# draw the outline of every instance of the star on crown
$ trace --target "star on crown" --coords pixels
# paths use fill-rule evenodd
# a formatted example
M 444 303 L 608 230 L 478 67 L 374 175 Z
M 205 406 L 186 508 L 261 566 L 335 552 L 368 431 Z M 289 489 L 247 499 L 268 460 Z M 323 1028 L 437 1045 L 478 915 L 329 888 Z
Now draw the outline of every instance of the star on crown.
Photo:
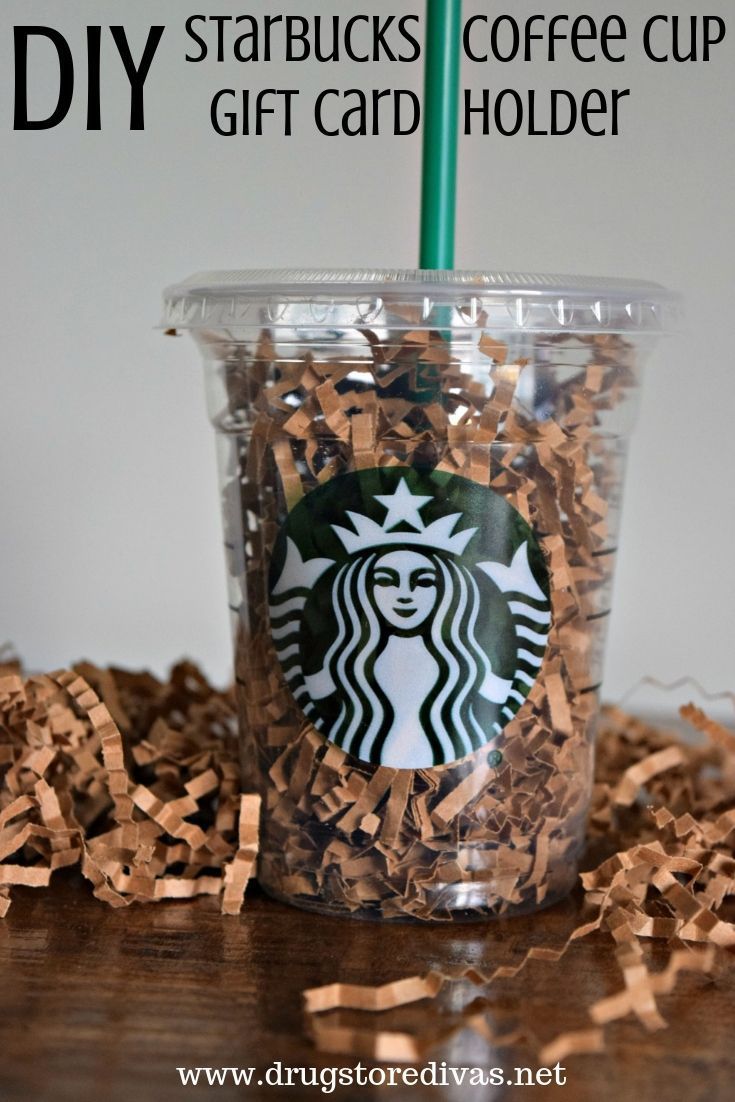
M 456 525 L 462 517 L 462 512 L 441 517 L 427 526 L 421 518 L 420 513 L 424 506 L 433 499 L 429 496 L 412 494 L 406 482 L 402 480 L 392 495 L 376 495 L 375 499 L 387 510 L 387 515 L 382 525 L 359 513 L 346 511 L 354 527 L 354 532 L 337 525 L 331 526 L 349 554 L 368 548 L 397 544 L 415 546 L 445 551 L 457 555 L 461 555 L 478 528 L 471 528 L 454 532 Z M 408 525 L 413 531 L 406 530 L 394 531 L 398 525 Z

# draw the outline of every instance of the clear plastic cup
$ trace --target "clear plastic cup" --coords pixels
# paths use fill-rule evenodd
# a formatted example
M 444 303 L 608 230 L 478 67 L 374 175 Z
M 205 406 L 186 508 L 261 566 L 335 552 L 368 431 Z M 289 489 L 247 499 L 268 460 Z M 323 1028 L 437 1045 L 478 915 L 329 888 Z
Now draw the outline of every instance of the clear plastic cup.
M 655 284 L 466 271 L 298 271 L 209 272 L 166 291 L 165 326 L 193 333 L 205 361 L 209 410 L 217 434 L 245 780 L 264 797 L 258 880 L 269 893 L 306 909 L 388 919 L 455 920 L 526 912 L 559 900 L 574 884 L 591 791 L 594 734 L 615 562 L 626 455 L 643 364 L 659 336 L 677 320 L 677 299 Z

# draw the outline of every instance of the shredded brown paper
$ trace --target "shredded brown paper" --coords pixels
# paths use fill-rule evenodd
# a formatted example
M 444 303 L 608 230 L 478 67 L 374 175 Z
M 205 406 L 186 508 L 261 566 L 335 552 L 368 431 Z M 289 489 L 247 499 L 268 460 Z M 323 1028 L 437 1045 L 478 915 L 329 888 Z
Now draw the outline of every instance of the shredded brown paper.
M 166 684 L 149 675 L 99 669 L 86 662 L 70 670 L 23 679 L 17 662 L 0 665 L 0 914 L 7 914 L 13 886 L 46 887 L 57 868 L 78 864 L 97 897 L 113 906 L 222 894 L 222 912 L 236 915 L 241 909 L 248 880 L 253 876 L 257 850 L 260 797 L 241 794 L 237 736 L 231 697 L 213 690 L 193 664 L 176 665 Z
M 598 746 L 592 813 L 587 835 L 590 851 L 601 844 L 612 852 L 599 864 L 580 875 L 589 917 L 560 946 L 532 947 L 517 964 L 485 972 L 472 968 L 414 976 L 376 987 L 336 983 L 304 992 L 307 1027 L 317 1047 L 327 1052 L 367 1056 L 388 1061 L 421 1060 L 436 1043 L 463 1029 L 473 1029 L 497 1047 L 524 1039 L 535 1045 L 541 1063 L 549 1065 L 573 1055 L 604 1050 L 606 1025 L 633 1015 L 649 1032 L 666 1027 L 659 1000 L 672 992 L 682 971 L 714 974 L 721 951 L 735 949 L 735 925 L 725 917 L 725 908 L 735 891 L 735 734 L 693 705 L 682 707 L 680 716 L 708 739 L 703 746 L 680 741 L 673 732 L 656 729 L 615 708 L 605 708 Z M 533 961 L 559 962 L 579 939 L 597 934 L 600 953 L 612 953 L 620 973 L 621 989 L 583 1009 L 590 1024 L 541 1043 L 518 1027 L 503 1036 L 494 1031 L 489 1014 L 478 1012 L 474 1001 L 437 1035 L 428 1024 L 411 1035 L 366 1027 L 357 1029 L 331 1024 L 324 1012 L 346 1010 L 380 1013 L 414 1002 L 438 1000 L 446 987 L 467 981 L 491 994 L 502 981 L 532 968 Z M 653 940 L 671 950 L 665 968 L 653 972 L 646 944 Z
M 265 330 L 250 344 L 215 333 L 199 335 L 217 366 L 229 415 L 248 429 L 230 433 L 224 506 L 239 629 L 236 664 L 238 700 L 252 786 L 262 792 L 265 810 L 260 859 L 260 880 L 272 894 L 325 913 L 360 913 L 388 919 L 452 920 L 462 915 L 525 913 L 565 895 L 574 883 L 592 778 L 592 747 L 615 549 L 609 502 L 619 497 L 622 472 L 617 455 L 598 430 L 605 413 L 623 402 L 635 379 L 636 350 L 618 334 L 549 338 L 537 355 L 561 366 L 544 413 L 523 398 L 528 361 L 484 330 L 484 316 L 472 327 L 478 346 L 458 348 L 438 332 L 420 329 L 408 305 L 386 334 L 371 332 L 313 351 Z M 519 711 L 489 747 L 440 768 L 401 770 L 358 762 L 330 743 L 295 703 L 279 665 L 269 618 L 269 569 L 274 540 L 286 515 L 305 495 L 340 475 L 365 468 L 412 467 L 461 477 L 503 496 L 538 533 L 550 576 L 552 619 L 543 666 Z
M 471 1028 L 497 1046 L 525 1040 L 535 1045 L 542 1064 L 604 1049 L 606 1025 L 633 1015 L 647 1031 L 665 1027 L 662 1004 L 684 970 L 714 975 L 721 955 L 735 948 L 735 927 L 725 911 L 735 891 L 735 733 L 690 704 L 680 714 L 703 738 L 692 744 L 612 707 L 603 710 L 587 839 L 589 853 L 604 848 L 604 859 L 580 875 L 589 916 L 562 945 L 533 946 L 517 964 L 488 971 L 472 968 L 407 977 L 376 987 L 336 983 L 304 992 L 307 1029 L 321 1051 L 392 1061 L 416 1061 L 459 1029 Z M 238 914 L 257 861 L 260 797 L 242 793 L 233 696 L 213 690 L 193 664 L 176 665 L 167 683 L 145 674 L 100 669 L 87 663 L 59 673 L 24 678 L 17 662 L 0 663 L 0 915 L 8 913 L 14 887 L 47 888 L 56 869 L 78 864 L 97 897 L 113 906 L 208 895 L 221 895 L 223 914 Z M 539 1044 L 516 1025 L 500 1031 L 475 1000 L 439 1029 L 424 1010 L 462 981 L 488 994 L 538 961 L 556 964 L 581 939 L 595 935 L 600 953 L 612 954 L 620 971 L 620 990 L 582 1009 L 588 1024 Z M 416 1003 L 415 1029 L 408 1033 L 373 1027 L 372 1016 Z M 368 1011 L 368 1023 L 360 1028 L 333 1023 L 329 1011 Z M 653 972 L 647 946 L 652 940 L 670 950 L 666 966 Z

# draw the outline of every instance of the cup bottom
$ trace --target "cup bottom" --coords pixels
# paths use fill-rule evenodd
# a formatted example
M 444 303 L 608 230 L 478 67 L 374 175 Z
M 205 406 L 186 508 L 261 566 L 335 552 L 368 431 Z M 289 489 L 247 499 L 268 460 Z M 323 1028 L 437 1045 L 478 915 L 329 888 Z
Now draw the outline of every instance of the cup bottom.
M 319 896 L 285 893 L 278 885 L 283 876 L 261 858 L 258 873 L 258 883 L 271 898 L 300 909 L 322 915 L 394 923 L 470 923 L 531 914 L 548 908 L 564 899 L 572 890 L 578 879 L 577 860 L 566 861 L 546 880 L 547 890 L 541 899 L 525 898 L 516 903 L 499 892 L 495 881 L 461 882 L 426 891 L 421 899 L 417 899 L 410 905 L 388 911 L 379 900 L 359 906 L 348 904 L 341 889 L 326 878 Z

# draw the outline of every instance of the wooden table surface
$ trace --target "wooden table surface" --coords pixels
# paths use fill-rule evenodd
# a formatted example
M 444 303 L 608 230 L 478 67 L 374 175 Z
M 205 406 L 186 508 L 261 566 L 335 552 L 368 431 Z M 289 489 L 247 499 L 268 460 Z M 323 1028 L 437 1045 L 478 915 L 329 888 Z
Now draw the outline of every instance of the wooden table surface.
M 631 1019 L 609 1027 L 607 1053 L 568 1058 L 565 1087 L 459 1089 L 423 1087 L 339 1088 L 330 1096 L 314 1090 L 181 1086 L 177 1066 L 257 1066 L 261 1072 L 274 1060 L 296 1066 L 354 1065 L 356 1061 L 316 1054 L 303 1030 L 301 991 L 307 987 L 335 981 L 378 983 L 434 968 L 473 964 L 486 968 L 518 960 L 531 944 L 559 945 L 579 920 L 579 901 L 573 897 L 539 916 L 480 924 L 444 926 L 381 925 L 305 914 L 265 898 L 254 888 L 241 917 L 223 918 L 214 899 L 113 910 L 95 900 L 75 873 L 63 873 L 48 892 L 21 890 L 0 929 L 0 1100 L 126 1100 L 162 1102 L 210 1093 L 219 1099 L 312 1097 L 422 1099 L 537 1098 L 693 1102 L 735 1098 L 735 962 L 727 961 L 716 979 L 683 974 L 674 994 L 659 1001 L 670 1028 L 650 1035 Z M 580 1006 L 619 989 L 621 980 L 602 934 L 574 944 L 560 965 L 533 962 L 514 981 L 500 980 L 489 994 L 493 1017 L 501 1022 L 521 1006 L 524 1018 L 545 1041 L 561 1030 L 590 1025 Z M 526 1045 L 497 1050 L 467 1031 L 436 1049 L 428 1058 L 459 1065 L 519 1066 L 536 1064 Z M 406 1029 L 436 1021 L 440 1007 L 423 1002 L 393 1012 L 383 1020 L 393 1028 Z M 479 994 L 472 987 L 451 996 L 467 1002 Z M 351 1015 L 363 1024 L 375 1025 L 374 1015 Z

